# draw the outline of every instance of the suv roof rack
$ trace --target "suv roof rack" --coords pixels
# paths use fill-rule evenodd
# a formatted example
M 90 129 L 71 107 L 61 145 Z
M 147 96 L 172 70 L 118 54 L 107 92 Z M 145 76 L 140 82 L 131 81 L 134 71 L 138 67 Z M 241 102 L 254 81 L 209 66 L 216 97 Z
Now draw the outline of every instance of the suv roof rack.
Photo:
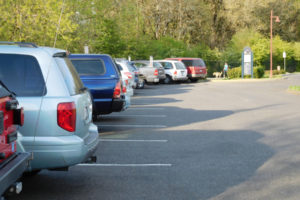
M 38 46 L 36 44 L 28 42 L 14 42 L 0 41 L 0 45 L 18 45 L 20 47 L 27 47 L 34 48 L 38 48 Z

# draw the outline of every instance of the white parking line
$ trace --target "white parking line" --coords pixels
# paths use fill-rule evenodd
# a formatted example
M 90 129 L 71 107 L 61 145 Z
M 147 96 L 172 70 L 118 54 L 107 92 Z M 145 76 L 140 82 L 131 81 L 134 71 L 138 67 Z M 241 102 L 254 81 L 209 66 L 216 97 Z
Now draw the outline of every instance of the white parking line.
M 165 143 L 169 141 L 167 140 L 126 140 L 110 139 L 99 139 L 100 142 L 143 142 L 156 143 L 154 142 L 159 143 Z
M 127 109 L 134 110 L 165 110 L 165 108 L 151 108 L 145 107 L 139 106 L 141 107 L 132 106 L 134 107 L 130 107 Z
M 114 117 L 142 117 L 157 118 L 164 118 L 168 116 L 165 115 L 133 115 L 127 114 L 129 115 L 123 114 L 125 115 L 121 114 L 117 115 L 118 114 L 112 114 L 114 115 L 106 116 L 105 117 L 105 118 Z
M 122 127 L 137 128 L 165 128 L 168 126 L 162 125 L 123 125 L 117 124 L 119 125 L 113 124 L 102 124 L 101 123 L 97 124 L 98 126 L 103 127 Z
M 99 164 L 95 163 L 97 164 L 80 164 L 76 165 L 79 166 L 96 167 L 172 167 L 172 164 L 158 164 L 160 163 L 156 164 Z

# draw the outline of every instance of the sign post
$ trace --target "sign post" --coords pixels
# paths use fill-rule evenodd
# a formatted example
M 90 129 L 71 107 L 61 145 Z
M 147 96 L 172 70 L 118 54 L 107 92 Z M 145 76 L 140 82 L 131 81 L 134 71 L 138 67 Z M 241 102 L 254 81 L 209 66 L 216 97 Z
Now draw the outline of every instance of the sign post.
M 242 54 L 242 77 L 243 79 L 245 75 L 251 75 L 252 79 L 253 77 L 253 53 L 250 47 L 245 47 Z
M 286 52 L 284 50 L 283 54 L 284 62 L 284 71 L 286 71 Z

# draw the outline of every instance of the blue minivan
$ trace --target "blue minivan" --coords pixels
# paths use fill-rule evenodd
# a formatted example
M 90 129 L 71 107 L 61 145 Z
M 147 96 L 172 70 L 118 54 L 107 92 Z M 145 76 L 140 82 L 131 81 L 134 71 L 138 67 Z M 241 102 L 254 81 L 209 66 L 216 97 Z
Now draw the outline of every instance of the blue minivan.
M 93 118 L 95 119 L 98 115 L 103 114 L 108 114 L 112 112 L 119 112 L 123 110 L 125 105 L 125 97 L 123 93 L 121 74 L 117 66 L 111 56 L 102 54 L 70 54 L 69 58 L 76 69 L 81 79 L 84 84 L 90 91 L 92 95 L 94 103 L 93 112 Z

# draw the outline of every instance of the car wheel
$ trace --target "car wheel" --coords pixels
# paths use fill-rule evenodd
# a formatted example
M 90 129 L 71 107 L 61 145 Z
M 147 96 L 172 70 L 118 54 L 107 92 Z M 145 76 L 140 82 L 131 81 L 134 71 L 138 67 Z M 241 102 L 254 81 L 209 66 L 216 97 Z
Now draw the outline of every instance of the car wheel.
M 144 80 L 140 80 L 138 83 L 137 88 L 139 89 L 143 89 L 145 84 L 145 81 Z
M 164 78 L 164 83 L 166 84 L 170 84 L 172 81 L 170 76 L 166 76 L 165 80 Z

